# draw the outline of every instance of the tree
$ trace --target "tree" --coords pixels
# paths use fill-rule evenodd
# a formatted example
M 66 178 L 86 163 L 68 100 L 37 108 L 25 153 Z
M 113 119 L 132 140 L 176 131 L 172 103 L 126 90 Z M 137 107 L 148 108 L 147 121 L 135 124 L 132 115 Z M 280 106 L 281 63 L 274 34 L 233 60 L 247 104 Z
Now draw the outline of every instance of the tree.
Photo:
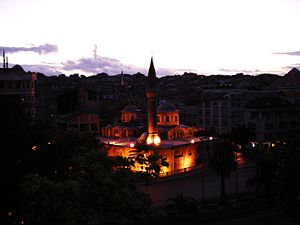
M 145 150 L 140 150 L 138 149 L 135 154 L 134 161 L 139 164 L 143 167 L 143 170 L 137 172 L 140 177 L 144 180 L 146 185 L 147 185 L 155 179 L 159 177 L 160 172 L 162 172 L 162 168 L 167 166 L 168 168 L 169 164 L 164 157 L 160 155 L 154 150 L 154 152 L 149 154 L 149 151 Z
M 225 204 L 225 178 L 230 176 L 231 172 L 231 171 L 235 170 L 237 166 L 234 153 L 234 148 L 230 142 L 226 140 L 218 140 L 215 145 L 214 148 L 214 152 L 211 160 L 212 166 L 217 173 L 220 177 L 220 196 L 221 204 Z
M 296 223 L 300 224 L 300 214 L 299 216 L 300 208 L 300 167 L 299 163 L 300 159 L 300 150 L 299 146 L 300 142 L 292 141 L 286 145 L 282 154 L 282 160 L 280 166 L 280 170 L 277 177 L 278 184 L 277 193 L 277 197 L 280 204 L 283 208 L 290 216 Z
M 130 170 L 125 168 L 117 171 L 112 169 L 114 163 L 102 150 L 93 137 L 87 134 L 70 134 L 64 139 L 69 145 L 69 158 L 64 159 L 65 164 L 58 173 L 53 176 L 47 176 L 39 174 L 28 174 L 22 183 L 21 188 L 24 199 L 24 215 L 26 223 L 31 224 L 109 224 L 135 224 L 139 223 L 143 224 L 151 209 L 151 201 L 148 195 L 138 191 L 135 186 L 135 180 L 134 175 Z
M 265 195 L 269 197 L 276 195 L 277 180 L 278 182 L 277 177 L 279 169 L 279 164 L 278 157 L 273 155 L 273 156 L 268 155 L 268 157 L 262 158 L 256 163 L 256 172 L 253 177 L 248 180 L 247 183 L 250 186 L 255 187 L 256 191 L 260 191 L 262 190 Z
M 256 172 L 253 177 L 248 180 L 248 185 L 255 187 L 257 191 L 259 191 L 272 202 L 276 201 L 290 216 L 295 222 L 300 223 L 300 218 L 299 214 L 300 208 L 300 170 L 299 166 L 300 154 L 299 144 L 291 140 L 289 144 L 285 144 L 281 152 L 276 152 L 270 153 L 266 156 L 258 161 L 256 165 Z
M 232 129 L 232 130 L 228 135 L 229 139 L 236 144 L 238 144 L 240 145 L 242 150 L 244 150 L 245 145 L 249 143 L 250 143 L 251 139 L 253 135 L 253 133 L 250 129 L 250 128 L 245 125 L 241 125 Z

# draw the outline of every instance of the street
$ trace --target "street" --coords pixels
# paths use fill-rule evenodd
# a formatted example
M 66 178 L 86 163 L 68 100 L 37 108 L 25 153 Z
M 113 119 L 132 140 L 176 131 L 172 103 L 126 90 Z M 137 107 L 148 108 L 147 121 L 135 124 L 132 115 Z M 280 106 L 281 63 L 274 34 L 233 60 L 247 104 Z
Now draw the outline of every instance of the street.
M 176 194 L 182 193 L 183 194 L 193 198 L 196 200 L 202 200 L 216 198 L 220 197 L 220 179 L 212 168 L 206 168 L 203 170 L 199 168 L 195 171 L 190 172 L 189 174 L 183 175 L 174 175 L 174 177 L 167 178 L 163 178 L 156 183 L 149 186 L 140 186 L 139 189 L 149 194 L 153 202 L 153 206 L 162 206 L 167 203 L 167 199 L 176 197 Z M 237 172 L 238 177 L 237 181 L 238 185 L 236 185 L 236 170 L 232 172 L 230 177 L 225 180 L 226 195 L 236 194 L 236 191 L 239 193 L 244 193 L 251 190 L 246 184 L 247 180 L 255 173 L 255 167 L 254 169 L 255 162 L 242 156 L 242 154 L 239 154 L 238 161 L 238 168 Z M 236 186 L 239 188 L 236 190 Z

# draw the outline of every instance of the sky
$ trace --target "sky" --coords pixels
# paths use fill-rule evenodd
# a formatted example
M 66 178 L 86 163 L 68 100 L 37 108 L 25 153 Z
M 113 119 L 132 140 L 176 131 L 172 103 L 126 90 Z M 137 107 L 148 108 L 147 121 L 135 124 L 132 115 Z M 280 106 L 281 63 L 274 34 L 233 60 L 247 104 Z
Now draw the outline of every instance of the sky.
M 269 73 L 284 74 L 294 67 L 300 68 L 300 31 L 299 27 L 300 15 L 300 0 L 122 0 L 0 0 L 0 51 L 5 50 L 8 57 L 9 67 L 19 63 L 26 71 L 42 72 L 47 75 L 58 75 L 62 73 L 69 75 L 75 73 L 91 75 L 103 72 L 113 75 L 123 72 L 130 74 L 139 72 L 147 73 L 152 55 L 158 76 L 181 74 L 185 72 L 192 72 L 205 75 L 216 74 L 223 74 L 230 75 L 238 73 L 252 74 Z

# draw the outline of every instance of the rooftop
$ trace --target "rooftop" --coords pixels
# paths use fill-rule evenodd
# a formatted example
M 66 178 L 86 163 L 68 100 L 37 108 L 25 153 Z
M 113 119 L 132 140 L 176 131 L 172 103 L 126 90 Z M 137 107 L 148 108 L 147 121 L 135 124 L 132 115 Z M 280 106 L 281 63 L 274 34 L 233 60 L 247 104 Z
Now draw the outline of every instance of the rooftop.
M 286 100 L 274 97 L 262 97 L 264 98 L 259 98 L 248 102 L 245 106 L 245 108 L 252 109 L 258 109 L 256 108 L 263 109 L 270 109 L 287 108 L 295 106 L 290 102 Z
M 31 76 L 26 73 L 23 68 L 19 65 L 16 65 L 11 68 L 0 68 L 0 80 L 31 80 Z
M 155 148 L 160 149 L 165 149 L 180 146 L 192 144 L 214 140 L 216 138 L 212 137 L 192 137 L 194 138 L 189 138 L 174 140 L 161 140 L 161 144 L 159 146 L 155 146 Z M 97 136 L 97 139 L 102 143 L 117 146 L 124 147 L 128 147 L 135 148 L 131 145 L 134 144 L 135 146 L 137 138 L 134 137 L 120 138 L 109 137 Z
M 136 107 L 138 106 L 131 104 L 127 104 L 129 105 L 125 106 L 121 112 L 137 112 L 142 111 Z
M 176 109 L 176 108 L 173 104 L 166 102 L 164 102 L 160 104 L 157 108 L 157 112 L 169 112 L 178 111 L 178 109 Z

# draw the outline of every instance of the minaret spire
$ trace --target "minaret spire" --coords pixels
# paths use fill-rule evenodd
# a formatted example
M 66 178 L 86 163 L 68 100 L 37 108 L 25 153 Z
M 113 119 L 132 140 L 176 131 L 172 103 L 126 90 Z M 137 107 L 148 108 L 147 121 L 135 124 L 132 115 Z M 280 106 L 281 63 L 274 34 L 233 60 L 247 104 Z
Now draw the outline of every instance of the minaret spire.
M 157 118 L 157 99 L 156 74 L 153 61 L 153 57 L 151 57 L 150 68 L 149 66 L 148 75 L 148 83 L 146 91 L 148 106 L 148 134 L 147 141 L 146 139 L 147 144 L 152 145 L 150 144 L 159 145 L 161 142 L 161 140 L 158 133 Z
M 6 55 L 6 68 L 8 68 L 8 57 Z

